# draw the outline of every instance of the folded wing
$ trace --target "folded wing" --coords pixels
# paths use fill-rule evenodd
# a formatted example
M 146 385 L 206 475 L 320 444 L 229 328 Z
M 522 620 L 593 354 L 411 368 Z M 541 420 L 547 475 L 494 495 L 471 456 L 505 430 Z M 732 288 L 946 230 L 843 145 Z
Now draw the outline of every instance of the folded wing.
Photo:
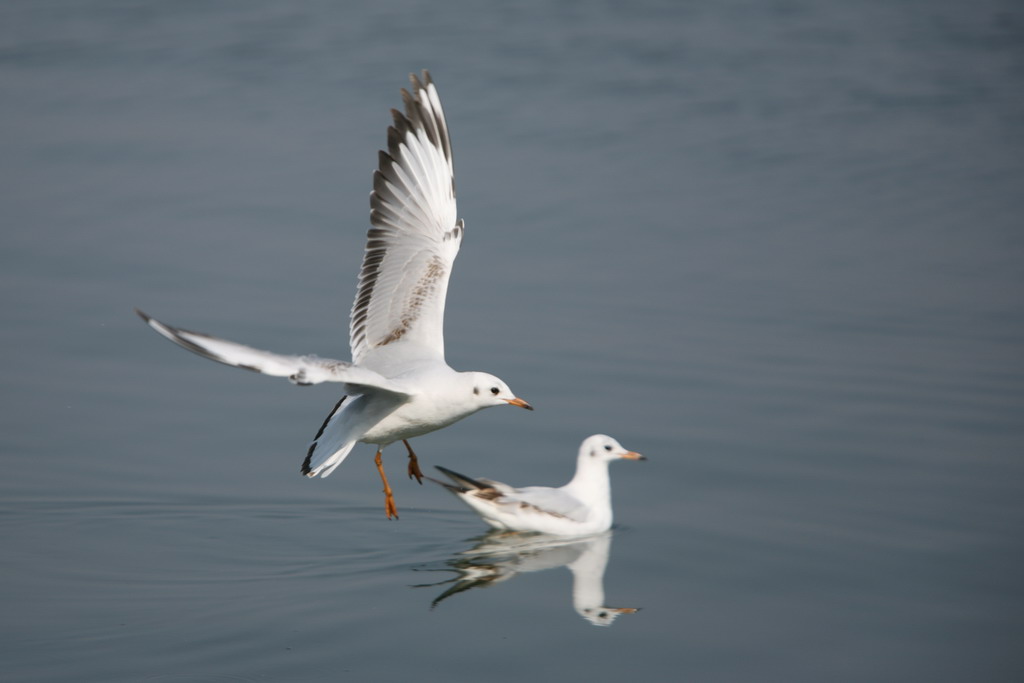
M 492 517 L 503 514 L 521 517 L 528 515 L 534 515 L 565 518 L 577 521 L 585 521 L 587 508 L 576 498 L 560 489 L 547 487 L 532 487 L 516 488 L 500 482 L 481 478 L 474 479 L 440 466 L 434 466 L 452 480 L 455 485 L 434 480 L 459 497 L 485 517 Z
M 563 517 L 577 521 L 585 521 L 587 514 L 587 508 L 578 499 L 559 488 L 539 487 L 526 487 L 517 489 L 512 493 L 503 496 L 502 503 L 509 507 L 519 506 L 522 510 L 523 506 L 542 514 Z

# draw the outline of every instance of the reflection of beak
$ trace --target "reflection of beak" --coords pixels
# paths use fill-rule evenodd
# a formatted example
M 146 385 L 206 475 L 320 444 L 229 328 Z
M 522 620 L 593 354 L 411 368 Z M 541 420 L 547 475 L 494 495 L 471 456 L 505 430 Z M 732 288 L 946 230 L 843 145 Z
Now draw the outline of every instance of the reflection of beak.
M 620 456 L 625 459 L 638 460 L 646 460 L 647 458 L 639 453 L 630 451 Z
M 528 403 L 522 399 L 517 397 L 512 399 L 505 399 L 509 404 L 515 406 L 523 408 L 532 411 L 533 407 Z
M 632 614 L 638 612 L 642 608 L 606 608 L 607 611 L 614 612 L 621 614 Z

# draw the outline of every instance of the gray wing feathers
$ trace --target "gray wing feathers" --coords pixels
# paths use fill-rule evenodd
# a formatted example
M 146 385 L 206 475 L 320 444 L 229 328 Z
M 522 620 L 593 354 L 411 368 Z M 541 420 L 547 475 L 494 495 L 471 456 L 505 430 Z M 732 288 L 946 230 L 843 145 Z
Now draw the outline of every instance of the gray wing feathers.
M 562 516 L 582 522 L 586 516 L 586 506 L 576 498 L 562 489 L 537 486 L 518 489 L 512 494 L 506 497 L 512 502 L 529 505 L 544 513 Z

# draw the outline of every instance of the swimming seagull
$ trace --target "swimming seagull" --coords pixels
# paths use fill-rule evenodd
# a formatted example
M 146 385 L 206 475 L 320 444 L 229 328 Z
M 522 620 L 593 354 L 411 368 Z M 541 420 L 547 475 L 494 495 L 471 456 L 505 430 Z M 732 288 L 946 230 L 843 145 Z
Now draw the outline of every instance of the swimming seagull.
M 443 316 L 449 276 L 464 234 L 464 222 L 457 217 L 451 144 L 438 93 L 426 69 L 421 78 L 410 74 L 412 92 L 401 90 L 405 113 L 392 109 L 393 123 L 388 129 L 387 151 L 381 151 L 370 197 L 371 222 L 350 323 L 351 363 L 308 355 L 281 355 L 165 324 L 136 309 L 136 313 L 156 332 L 194 353 L 222 363 L 273 376 L 284 376 L 297 386 L 338 381 L 346 392 L 327 416 L 309 448 L 300 471 L 308 477 L 326 477 L 340 465 L 358 441 L 377 446 L 375 462 L 384 486 L 386 516 L 399 517 L 382 463 L 382 450 L 392 442 L 403 441 L 409 453 L 408 475 L 422 483 L 422 473 L 408 439 L 446 427 L 486 407 L 506 404 L 533 410 L 527 402 L 515 396 L 503 380 L 483 372 L 456 372 L 444 361 Z
M 611 437 L 597 433 L 582 442 L 579 450 L 575 475 L 569 483 L 558 488 L 536 486 L 516 488 L 500 482 L 480 478 L 474 479 L 436 465 L 455 485 L 431 479 L 450 491 L 480 515 L 487 524 L 499 529 L 540 532 L 547 534 L 569 536 L 594 534 L 609 530 L 613 520 L 608 466 L 611 461 L 620 459 L 645 460 L 645 456 L 627 450 Z

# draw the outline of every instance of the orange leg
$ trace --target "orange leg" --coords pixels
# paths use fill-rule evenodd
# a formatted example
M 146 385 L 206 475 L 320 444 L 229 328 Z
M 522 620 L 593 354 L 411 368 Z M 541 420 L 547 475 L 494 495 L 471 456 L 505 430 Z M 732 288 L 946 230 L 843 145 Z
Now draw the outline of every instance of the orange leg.
M 414 476 L 419 483 L 422 484 L 423 473 L 420 470 L 417 457 L 407 439 L 403 441 L 409 453 L 408 472 L 408 476 L 411 480 Z
M 378 449 L 375 458 L 375 463 L 384 486 L 383 491 L 385 495 L 385 508 L 387 519 L 393 518 L 398 519 L 398 515 L 391 488 L 389 484 L 382 465 L 382 453 Z

